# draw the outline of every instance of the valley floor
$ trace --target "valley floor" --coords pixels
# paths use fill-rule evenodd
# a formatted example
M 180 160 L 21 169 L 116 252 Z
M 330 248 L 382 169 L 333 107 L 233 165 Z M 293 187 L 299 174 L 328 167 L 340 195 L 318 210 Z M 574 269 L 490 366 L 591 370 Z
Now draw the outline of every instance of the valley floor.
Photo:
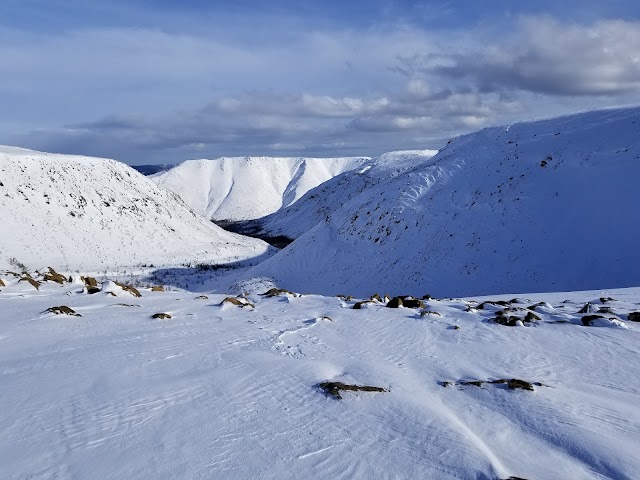
M 481 310 L 473 300 L 427 300 L 422 318 L 419 310 L 371 304 L 354 311 L 354 301 L 312 295 L 265 297 L 250 292 L 248 298 L 256 308 L 218 305 L 226 296 L 185 290 L 153 291 L 142 289 L 140 299 L 124 291 L 88 295 L 81 284 L 42 283 L 39 290 L 11 278 L 0 292 L 0 475 L 2 479 L 40 479 L 315 478 L 319 479 L 426 478 L 498 479 L 512 476 L 533 479 L 637 478 L 640 471 L 640 324 L 626 320 L 629 312 L 640 310 L 640 288 L 605 291 L 525 295 L 510 308 L 525 308 L 542 301 L 534 313 L 541 318 L 522 327 L 508 327 L 492 322 L 501 306 L 486 303 Z M 341 401 L 323 393 L 316 385 L 327 380 L 383 387 L 387 393 L 345 392 Z M 619 321 L 602 320 L 583 327 L 579 311 L 587 301 L 596 309 L 607 307 Z M 461 386 L 460 381 L 512 379 L 543 383 L 533 391 L 511 390 L 503 383 Z M 68 305 L 81 316 L 42 313 L 49 307 Z M 155 313 L 170 313 L 171 319 L 151 319 Z

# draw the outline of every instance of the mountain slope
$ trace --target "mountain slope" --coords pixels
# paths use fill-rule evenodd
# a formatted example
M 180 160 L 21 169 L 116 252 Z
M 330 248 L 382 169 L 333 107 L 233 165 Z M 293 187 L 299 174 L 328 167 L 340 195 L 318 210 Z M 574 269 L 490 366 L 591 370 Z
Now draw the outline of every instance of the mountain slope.
M 157 266 L 179 265 L 185 263 L 224 263 L 258 257 L 269 251 L 265 243 L 226 232 L 193 213 L 176 195 L 161 188 L 126 165 L 113 160 L 49 154 L 9 147 L 0 147 L 0 224 L 2 228 L 0 239 L 0 265 L 9 266 L 9 259 L 14 258 L 32 268 L 48 266 L 65 270 L 99 271 L 150 264 Z
M 338 175 L 310 190 L 301 198 L 294 203 L 262 218 L 243 223 L 241 230 L 264 236 L 273 237 L 283 236 L 288 238 L 295 239 L 319 223 L 327 221 L 333 211 L 364 191 L 383 181 L 387 181 L 426 162 L 436 154 L 436 150 L 418 150 L 414 151 L 405 151 L 389 152 L 369 161 L 354 169 Z
M 259 218 L 291 204 L 312 188 L 343 172 L 357 167 L 369 159 L 365 157 L 325 158 L 280 157 L 223 157 L 215 160 L 195 160 L 187 161 L 166 172 L 153 176 L 152 179 L 159 185 L 178 194 L 194 211 L 208 218 L 216 220 L 242 220 Z
M 334 204 L 329 216 L 285 249 L 253 270 L 252 274 L 272 277 L 283 286 L 322 293 L 366 294 L 375 291 L 394 293 L 427 291 L 440 297 L 505 292 L 571 290 L 628 286 L 640 283 L 640 271 L 632 266 L 640 264 L 638 209 L 636 180 L 640 172 L 640 108 L 590 112 L 554 119 L 487 129 L 455 139 L 435 157 L 402 174 L 363 190 L 346 184 L 357 192 L 345 205 Z

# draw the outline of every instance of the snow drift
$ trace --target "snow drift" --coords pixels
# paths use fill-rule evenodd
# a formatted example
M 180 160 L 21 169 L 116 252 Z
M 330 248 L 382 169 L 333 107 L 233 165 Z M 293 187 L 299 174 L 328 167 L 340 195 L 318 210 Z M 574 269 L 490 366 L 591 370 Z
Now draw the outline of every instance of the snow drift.
M 588 112 L 560 118 L 486 129 L 454 139 L 432 159 L 419 161 L 404 172 L 384 178 L 384 167 L 375 161 L 366 171 L 333 179 L 298 202 L 298 210 L 315 195 L 323 197 L 324 218 L 291 245 L 251 271 L 253 275 L 271 277 L 284 287 L 330 294 L 342 292 L 349 294 L 428 292 L 440 296 L 476 295 L 503 292 L 534 292 L 632 286 L 640 283 L 640 271 L 634 267 L 640 263 L 637 184 L 640 172 L 640 108 Z M 280 217 L 280 231 L 296 230 Z
M 242 220 L 259 218 L 291 204 L 312 188 L 341 173 L 357 167 L 370 159 L 366 157 L 325 158 L 280 157 L 224 157 L 213 160 L 195 160 L 187 161 L 166 172 L 151 177 L 159 185 L 178 194 L 194 211 L 208 218 L 216 220 Z
M 264 242 L 226 232 L 195 214 L 174 194 L 164 190 L 128 166 L 113 160 L 49 154 L 10 147 L 0 147 L 0 267 L 8 267 L 12 258 L 32 268 L 50 266 L 64 270 L 101 271 L 152 264 L 157 267 L 190 263 L 226 263 L 258 257 L 270 251 Z

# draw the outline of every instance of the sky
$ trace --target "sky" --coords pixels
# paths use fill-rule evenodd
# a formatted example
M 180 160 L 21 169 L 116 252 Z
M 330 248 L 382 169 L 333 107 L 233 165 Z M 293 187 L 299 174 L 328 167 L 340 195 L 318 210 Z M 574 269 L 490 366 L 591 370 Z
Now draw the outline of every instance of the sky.
M 636 0 L 548 0 L 368 1 L 203 0 L 1 0 L 0 5 L 0 143 L 39 150 L 114 158 L 132 164 L 176 163 L 187 159 L 253 155 L 280 156 L 374 156 L 391 150 L 439 148 L 454 136 L 489 126 L 609 106 L 640 105 L 640 3 Z

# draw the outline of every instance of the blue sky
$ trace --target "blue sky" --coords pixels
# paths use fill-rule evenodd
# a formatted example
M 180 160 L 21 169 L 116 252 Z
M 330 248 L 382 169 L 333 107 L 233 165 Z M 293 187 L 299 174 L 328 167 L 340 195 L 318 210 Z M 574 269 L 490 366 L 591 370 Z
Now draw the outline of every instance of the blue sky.
M 190 1 L 4 0 L 0 4 L 0 143 L 50 151 L 114 157 L 132 164 L 171 162 L 228 155 L 374 155 L 394 149 L 437 148 L 452 136 L 490 125 L 606 106 L 640 103 L 640 2 L 627 0 L 591 1 L 516 1 L 512 0 L 416 2 L 372 0 L 368 1 Z

